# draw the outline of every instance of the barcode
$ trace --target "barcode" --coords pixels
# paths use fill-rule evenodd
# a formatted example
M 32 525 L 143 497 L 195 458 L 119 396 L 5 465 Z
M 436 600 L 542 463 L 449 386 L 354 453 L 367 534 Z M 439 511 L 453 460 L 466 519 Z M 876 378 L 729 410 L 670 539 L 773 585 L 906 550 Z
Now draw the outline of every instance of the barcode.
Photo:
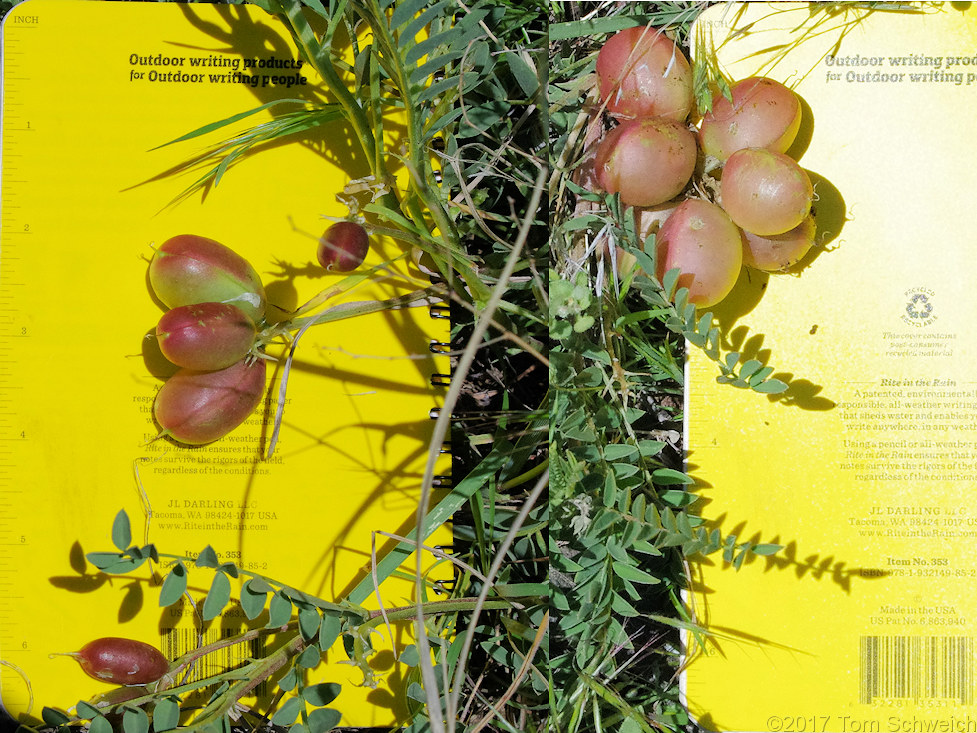
M 871 704 L 874 698 L 907 699 L 950 699 L 966 705 L 973 704 L 974 688 L 974 641 L 973 637 L 948 636 L 862 636 L 860 640 L 860 704 Z
M 262 649 L 263 639 L 253 639 L 248 641 L 228 646 L 205 656 L 196 661 L 186 682 L 194 682 L 242 666 L 248 659 L 264 656 Z M 241 631 L 233 629 L 209 629 L 201 636 L 197 629 L 162 629 L 160 649 L 168 659 L 172 660 L 196 649 L 200 646 L 237 636 Z M 257 697 L 267 696 L 268 687 L 265 681 L 254 691 Z

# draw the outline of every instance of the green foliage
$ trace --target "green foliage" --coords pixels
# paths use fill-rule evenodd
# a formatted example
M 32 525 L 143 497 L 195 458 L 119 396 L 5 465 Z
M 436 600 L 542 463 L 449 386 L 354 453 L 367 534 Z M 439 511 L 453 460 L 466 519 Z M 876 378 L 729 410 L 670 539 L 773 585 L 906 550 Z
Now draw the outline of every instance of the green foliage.
M 714 316 L 688 303 L 688 290 L 678 286 L 678 270 L 656 279 L 655 234 L 640 234 L 634 210 L 623 206 L 617 196 L 589 191 L 574 181 L 575 172 L 586 160 L 588 141 L 594 138 L 593 64 L 600 42 L 612 31 L 652 22 L 683 44 L 692 21 L 707 3 L 609 3 L 602 12 L 576 17 L 572 5 L 555 6 L 551 26 L 551 76 L 549 92 L 552 149 L 559 152 L 550 185 L 555 258 L 550 276 L 551 393 L 550 458 L 553 478 L 550 556 L 555 629 L 551 645 L 551 726 L 554 732 L 677 730 L 689 724 L 676 684 L 683 633 L 701 642 L 705 637 L 682 603 L 689 564 L 711 555 L 737 568 L 751 556 L 772 554 L 781 548 L 726 536 L 698 515 L 696 482 L 683 468 L 682 403 L 686 349 L 698 349 L 717 365 L 717 381 L 766 395 L 783 392 L 789 385 L 771 377 L 773 368 L 729 350 Z M 696 93 L 703 98 L 716 80 L 715 72 L 696 62 Z

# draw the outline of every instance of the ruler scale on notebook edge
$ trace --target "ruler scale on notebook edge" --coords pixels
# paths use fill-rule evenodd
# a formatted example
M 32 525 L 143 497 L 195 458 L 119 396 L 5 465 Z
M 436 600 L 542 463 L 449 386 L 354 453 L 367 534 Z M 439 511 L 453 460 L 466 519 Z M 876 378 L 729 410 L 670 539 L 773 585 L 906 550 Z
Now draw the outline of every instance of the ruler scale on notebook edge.
M 363 169 L 342 125 L 242 158 L 206 193 L 169 205 L 204 170 L 173 171 L 223 135 L 155 149 L 196 128 L 281 98 L 323 98 L 310 71 L 296 71 L 298 55 L 276 22 L 254 7 L 30 0 L 7 14 L 3 37 L 2 224 L 0 232 L 0 659 L 0 701 L 13 718 L 37 720 L 43 705 L 65 708 L 110 688 L 85 676 L 74 661 L 49 654 L 74 651 L 97 636 L 124 636 L 154 643 L 172 658 L 197 644 L 187 604 L 162 609 L 146 566 L 130 576 L 105 577 L 84 560 L 88 552 L 113 550 L 110 529 L 119 509 L 130 516 L 134 544 L 148 538 L 161 552 L 193 556 L 209 545 L 225 560 L 326 599 L 341 599 L 369 574 L 372 530 L 406 533 L 413 521 L 432 428 L 429 418 L 448 359 L 430 344 L 448 342 L 446 321 L 431 319 L 425 306 L 384 312 L 309 329 L 295 352 L 278 446 L 271 461 L 261 460 L 274 417 L 280 371 L 269 370 L 268 403 L 225 439 L 195 449 L 157 440 L 151 405 L 166 372 L 147 338 L 165 310 L 153 298 L 146 274 L 153 247 L 178 234 L 193 233 L 222 242 L 249 260 L 263 278 L 270 302 L 293 309 L 342 277 L 312 267 L 325 216 L 345 216 L 335 197 Z M 379 688 L 360 687 L 364 676 L 334 649 L 309 679 L 341 683 L 342 725 L 387 726 L 405 718 L 400 707 L 408 669 L 387 654 L 375 657 Z M 188 67 L 192 58 L 288 67 L 280 76 L 307 77 L 307 82 L 238 83 Z M 412 285 L 391 278 L 358 287 L 344 301 L 394 298 L 415 288 L 421 274 L 411 269 Z M 385 582 L 385 605 L 408 605 L 415 594 L 411 580 Z M 207 627 L 205 642 L 240 629 L 245 616 L 234 610 Z M 190 567 L 190 594 L 198 601 L 206 595 L 213 574 Z M 378 238 L 366 267 L 400 254 L 395 242 Z M 253 645 L 227 650 L 205 674 L 261 650 Z M 411 642 L 408 627 L 394 624 L 398 649 Z M 266 708 L 277 689 L 272 683 L 252 701 Z M 441 529 L 429 542 L 443 545 L 451 535 Z
M 843 733 L 973 730 L 977 723 L 975 665 L 977 563 L 974 502 L 977 400 L 974 282 L 977 271 L 971 209 L 977 178 L 973 109 L 977 96 L 977 9 L 970 3 L 916 4 L 916 12 L 798 3 L 720 3 L 698 19 L 695 33 L 715 44 L 721 66 L 734 80 L 764 74 L 791 86 L 804 102 L 801 144 L 792 151 L 815 181 L 815 216 L 826 241 L 797 273 L 768 275 L 753 272 L 716 311 L 725 331 L 794 386 L 782 397 L 769 397 L 715 383 L 716 366 L 692 352 L 687 377 L 687 444 L 689 465 L 701 487 L 703 517 L 738 541 L 781 545 L 771 557 L 752 556 L 737 570 L 713 555 L 697 563 L 689 599 L 710 640 L 705 653 L 696 646 L 684 669 L 683 690 L 689 709 L 705 730 Z

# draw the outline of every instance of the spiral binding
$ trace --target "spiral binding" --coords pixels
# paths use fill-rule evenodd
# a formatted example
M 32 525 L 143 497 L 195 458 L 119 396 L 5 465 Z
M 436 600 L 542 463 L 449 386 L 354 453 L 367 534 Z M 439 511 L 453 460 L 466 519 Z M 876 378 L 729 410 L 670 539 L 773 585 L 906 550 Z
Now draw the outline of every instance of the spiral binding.
M 429 317 L 435 320 L 450 320 L 450 307 L 446 304 L 429 306 Z M 430 340 L 429 345 L 429 352 L 435 355 L 449 355 L 452 351 L 450 343 L 438 340 Z M 434 372 L 430 378 L 430 384 L 435 387 L 449 387 L 451 382 L 451 373 Z M 434 475 L 432 479 L 432 487 L 440 489 L 450 489 L 453 485 L 451 475 Z M 439 450 L 440 455 L 453 455 L 450 442 L 444 441 Z M 437 420 L 441 414 L 441 408 L 434 407 L 429 411 L 429 418 Z M 428 278 L 433 284 L 444 281 L 432 272 Z

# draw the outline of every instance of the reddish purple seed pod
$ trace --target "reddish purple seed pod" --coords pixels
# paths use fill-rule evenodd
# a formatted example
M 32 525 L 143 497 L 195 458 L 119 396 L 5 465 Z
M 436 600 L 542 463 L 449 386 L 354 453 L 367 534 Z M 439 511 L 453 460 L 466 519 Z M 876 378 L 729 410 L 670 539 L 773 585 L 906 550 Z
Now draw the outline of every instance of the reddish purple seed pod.
M 161 352 L 172 363 L 185 368 L 205 371 L 222 369 L 230 366 L 247 355 L 255 342 L 256 328 L 252 319 L 240 309 L 230 304 L 209 302 L 173 308 L 163 315 L 157 326 L 156 332 Z
M 68 654 L 78 661 L 84 672 L 95 679 L 119 685 L 129 685 L 146 684 L 157 681 L 169 671 L 169 662 L 158 649 L 146 643 L 130 639 L 111 637 L 106 637 L 90 641 L 80 651 Z
M 202 445 L 223 437 L 243 423 L 260 404 L 265 390 L 266 370 L 265 359 L 243 359 L 224 369 L 213 371 L 201 371 L 182 369 L 168 379 L 158 392 L 154 405 L 154 416 L 165 434 L 179 442 L 190 445 Z
M 327 229 L 320 239 L 317 251 L 317 258 L 320 265 L 327 270 L 335 270 L 341 272 L 349 272 L 362 264 L 369 250 L 369 239 L 366 229 L 358 223 L 351 221 L 342 221 L 334 224 Z

